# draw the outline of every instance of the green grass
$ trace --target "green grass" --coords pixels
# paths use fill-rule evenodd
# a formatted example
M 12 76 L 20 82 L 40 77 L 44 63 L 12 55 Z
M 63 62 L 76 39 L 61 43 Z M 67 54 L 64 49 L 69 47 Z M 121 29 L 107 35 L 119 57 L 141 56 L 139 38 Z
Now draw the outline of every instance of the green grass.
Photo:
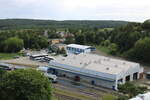
M 18 56 L 22 56 L 22 53 L 0 53 L 0 60 L 2 60 L 13 59 L 13 57 Z
M 103 32 L 105 30 L 111 31 L 115 29 L 113 28 L 102 28 L 104 29 L 99 29 L 100 32 Z
M 52 99 L 53 100 L 59 100 L 57 98 L 53 96 Z
M 96 46 L 96 49 L 106 54 L 109 54 L 110 52 L 110 51 L 108 47 L 100 46 Z
M 54 92 L 55 93 L 60 94 L 71 97 L 83 100 L 96 100 L 92 98 L 91 97 L 80 94 L 71 92 L 69 91 L 57 89 L 55 87 Z
M 117 98 L 117 97 L 111 94 L 108 94 L 104 96 L 103 95 L 102 100 L 116 100 Z

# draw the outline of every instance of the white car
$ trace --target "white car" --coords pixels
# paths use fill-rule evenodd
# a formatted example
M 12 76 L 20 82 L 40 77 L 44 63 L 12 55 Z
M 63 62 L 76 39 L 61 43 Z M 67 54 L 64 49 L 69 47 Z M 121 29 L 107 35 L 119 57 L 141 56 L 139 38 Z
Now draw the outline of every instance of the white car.
M 57 76 L 49 73 L 44 73 L 45 76 L 52 80 L 53 83 L 56 83 L 57 81 L 56 82 Z

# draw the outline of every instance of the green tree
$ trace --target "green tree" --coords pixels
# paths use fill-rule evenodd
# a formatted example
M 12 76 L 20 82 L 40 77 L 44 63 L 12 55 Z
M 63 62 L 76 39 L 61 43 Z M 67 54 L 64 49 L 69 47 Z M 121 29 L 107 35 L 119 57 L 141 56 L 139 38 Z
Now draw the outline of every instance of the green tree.
M 103 41 L 101 45 L 107 47 L 111 44 L 110 40 L 107 40 Z
M 8 39 L 4 41 L 4 52 L 18 52 L 24 47 L 24 43 L 23 40 L 16 37 L 10 37 L 12 38 L 8 38 Z
M 42 48 L 47 48 L 48 47 L 48 43 L 47 38 L 42 36 L 43 37 L 39 37 L 38 42 L 38 43 L 41 49 Z
M 110 52 L 112 55 L 116 55 L 118 50 L 118 48 L 117 44 L 113 43 L 111 43 L 109 47 L 108 47 L 110 51 Z
M 133 97 L 139 94 L 144 93 L 147 88 L 145 87 L 137 86 L 132 83 L 128 82 L 126 83 L 121 85 L 120 84 L 118 88 L 120 92 L 125 93 L 123 94 L 128 94 L 129 98 Z
M 75 37 L 75 42 L 78 44 L 84 45 L 85 43 L 85 35 L 81 34 L 77 35 Z
M 129 50 L 125 55 L 126 56 L 129 58 L 131 58 L 137 60 L 143 61 L 146 62 L 150 62 L 150 38 L 148 37 L 146 37 L 146 38 L 138 40 L 135 44 L 134 48 Z
M 142 28 L 148 30 L 150 30 L 150 20 L 147 20 L 142 24 Z
M 1 82 L 0 83 L 0 100 L 51 100 L 52 93 L 52 89 L 51 84 L 48 79 L 44 75 L 37 71 L 32 69 L 28 69 L 24 70 L 17 70 L 9 72 L 6 73 L 3 77 Z
M 67 44 L 71 44 L 75 42 L 74 37 L 70 36 L 71 37 L 67 37 L 64 43 Z

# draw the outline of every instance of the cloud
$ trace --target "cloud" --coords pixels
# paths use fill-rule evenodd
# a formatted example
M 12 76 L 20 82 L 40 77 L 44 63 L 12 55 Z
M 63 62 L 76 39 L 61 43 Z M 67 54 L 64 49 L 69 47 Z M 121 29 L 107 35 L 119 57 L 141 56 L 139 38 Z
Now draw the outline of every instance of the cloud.
M 150 12 L 149 14 L 150 8 L 150 1 L 148 0 L 0 0 L 0 18 L 32 18 L 49 19 L 64 20 L 64 19 L 68 20 L 79 19 L 92 19 L 101 20 L 105 19 L 112 20 L 122 20 L 139 21 L 143 21 L 150 18 Z

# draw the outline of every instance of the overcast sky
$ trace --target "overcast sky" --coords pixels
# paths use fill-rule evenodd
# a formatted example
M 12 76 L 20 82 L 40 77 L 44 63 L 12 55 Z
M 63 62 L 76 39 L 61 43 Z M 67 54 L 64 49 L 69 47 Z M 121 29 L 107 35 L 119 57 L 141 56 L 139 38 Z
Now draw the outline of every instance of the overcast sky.
M 45 19 L 64 20 L 118 20 L 135 21 L 139 21 L 141 22 L 147 19 L 150 19 L 150 0 L 0 0 L 0 17 L 1 19 L 6 18 L 24 18 Z

